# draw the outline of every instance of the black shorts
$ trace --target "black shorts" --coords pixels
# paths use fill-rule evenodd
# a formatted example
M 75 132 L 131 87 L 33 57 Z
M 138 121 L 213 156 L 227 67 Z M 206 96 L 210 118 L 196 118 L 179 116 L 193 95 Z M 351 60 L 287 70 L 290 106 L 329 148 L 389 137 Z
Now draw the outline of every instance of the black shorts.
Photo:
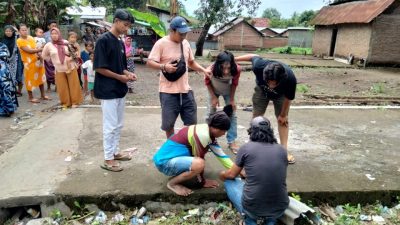
M 180 113 L 180 115 L 182 120 L 185 126 L 192 125 L 197 123 L 197 105 L 194 98 L 193 91 L 189 91 L 188 93 L 173 94 L 160 92 L 160 100 L 162 112 L 162 121 L 161 130 L 167 131 L 173 129 L 177 118 Z

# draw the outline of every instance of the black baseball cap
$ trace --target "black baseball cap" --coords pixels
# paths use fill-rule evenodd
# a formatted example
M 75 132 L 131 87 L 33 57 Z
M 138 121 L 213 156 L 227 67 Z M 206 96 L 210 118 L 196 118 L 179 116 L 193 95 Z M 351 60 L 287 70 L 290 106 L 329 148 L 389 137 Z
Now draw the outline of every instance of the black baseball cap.
M 114 14 L 114 22 L 116 18 L 117 19 L 120 19 L 118 20 L 126 21 L 131 23 L 135 23 L 135 19 L 134 18 L 130 12 L 124 9 L 117 9 Z

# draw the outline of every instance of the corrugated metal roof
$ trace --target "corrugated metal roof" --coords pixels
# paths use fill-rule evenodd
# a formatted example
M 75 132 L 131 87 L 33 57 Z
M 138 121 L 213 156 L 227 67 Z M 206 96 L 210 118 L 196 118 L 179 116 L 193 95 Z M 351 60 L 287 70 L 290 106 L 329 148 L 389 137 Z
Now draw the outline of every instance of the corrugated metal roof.
M 278 220 L 282 221 L 284 224 L 289 225 L 294 225 L 296 219 L 300 217 L 306 217 L 317 225 L 320 224 L 320 220 L 316 215 L 314 210 L 303 203 L 289 196 L 289 198 L 290 202 L 288 207 L 285 211 L 283 216 Z
M 360 1 L 345 3 L 337 5 L 331 6 L 327 6 L 323 7 L 317 15 L 311 22 L 311 24 L 316 25 L 329 25 L 351 23 L 369 23 L 378 16 L 382 13 L 391 5 L 396 1 L 394 0 L 369 0 L 367 1 Z
M 227 23 L 219 29 L 213 33 L 213 36 L 218 36 L 224 33 L 229 30 L 236 25 L 242 22 L 244 22 L 246 23 L 258 33 L 262 36 L 263 36 L 263 34 L 253 26 L 249 23 L 243 18 L 241 17 L 239 17 L 235 18 Z

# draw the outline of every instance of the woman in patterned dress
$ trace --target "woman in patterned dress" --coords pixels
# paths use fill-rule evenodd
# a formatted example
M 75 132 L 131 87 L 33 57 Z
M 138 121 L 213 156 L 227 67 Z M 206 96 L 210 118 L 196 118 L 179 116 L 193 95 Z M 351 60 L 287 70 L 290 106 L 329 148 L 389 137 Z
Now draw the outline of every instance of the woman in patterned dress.
M 8 64 L 8 60 L 10 56 L 7 45 L 0 42 L 0 116 L 10 117 L 17 109 L 18 103 L 16 93 L 16 87 L 11 75 Z
M 40 103 L 39 99 L 34 98 L 33 94 L 33 90 L 37 87 L 39 87 L 41 94 L 41 100 L 50 100 L 50 98 L 45 95 L 44 88 L 44 82 L 46 82 L 45 72 L 44 67 L 40 62 L 39 57 L 37 53 L 41 52 L 43 48 L 36 48 L 36 43 L 33 37 L 28 34 L 28 27 L 24 24 L 20 24 L 19 32 L 21 36 L 17 40 L 17 44 L 21 54 L 24 67 L 25 86 L 28 92 L 29 98 L 29 102 L 36 103 Z

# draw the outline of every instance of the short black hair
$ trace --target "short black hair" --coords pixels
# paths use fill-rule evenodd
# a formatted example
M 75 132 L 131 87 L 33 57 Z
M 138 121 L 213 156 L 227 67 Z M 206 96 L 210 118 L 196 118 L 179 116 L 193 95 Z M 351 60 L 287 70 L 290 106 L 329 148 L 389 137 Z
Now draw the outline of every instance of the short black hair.
M 27 28 L 29 27 L 25 24 L 23 22 L 22 24 L 21 22 L 18 26 L 18 30 L 22 29 L 20 28 L 24 26 Z
M 53 23 L 57 24 L 57 21 L 55 20 L 48 20 L 47 23 L 47 27 L 51 25 Z
M 223 111 L 219 111 L 212 114 L 210 116 L 207 121 L 208 125 L 211 127 L 213 127 L 221 130 L 225 130 L 225 131 L 229 130 L 231 124 L 230 117 L 232 116 L 233 110 L 232 105 L 228 105 L 224 107 Z
M 263 71 L 263 80 L 266 82 L 272 80 L 277 81 L 275 82 L 279 83 L 283 80 L 285 80 L 288 76 L 285 69 L 281 63 L 276 62 L 272 62 L 265 67 Z
M 125 9 L 117 9 L 114 14 L 114 18 L 113 21 L 114 23 L 116 19 L 122 20 L 123 21 L 127 21 L 133 24 L 134 22 L 135 24 L 135 20 L 131 13 Z
M 92 41 L 88 41 L 84 43 L 84 45 L 85 47 L 92 46 L 94 47 L 94 43 Z
M 232 53 L 228 51 L 224 51 L 220 53 L 219 53 L 214 64 L 213 71 L 213 76 L 218 77 L 222 77 L 223 75 L 223 64 L 226 62 L 230 63 L 230 70 L 231 76 L 235 76 L 238 72 L 236 63 L 234 59 L 234 57 Z

